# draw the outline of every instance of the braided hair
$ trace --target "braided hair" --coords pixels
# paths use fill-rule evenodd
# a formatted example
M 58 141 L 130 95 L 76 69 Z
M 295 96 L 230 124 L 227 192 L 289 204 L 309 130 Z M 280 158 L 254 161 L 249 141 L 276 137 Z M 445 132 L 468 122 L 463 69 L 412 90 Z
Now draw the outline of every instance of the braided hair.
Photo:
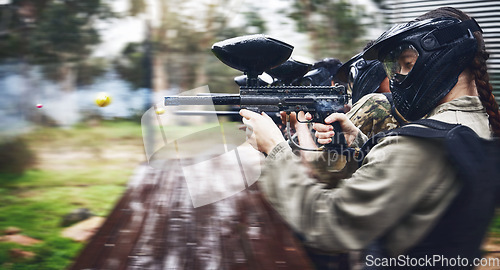
M 478 43 L 478 49 L 474 58 L 469 65 L 468 69 L 471 73 L 474 79 L 481 102 L 488 115 L 489 123 L 494 137 L 500 138 L 500 114 L 499 107 L 492 92 L 493 88 L 489 80 L 489 76 L 486 62 L 489 57 L 489 52 L 487 54 L 483 37 L 480 31 L 477 31 L 473 33 Z M 429 12 L 417 18 L 417 20 L 423 20 L 432 18 L 447 17 L 457 18 L 463 21 L 471 19 L 471 17 L 465 13 L 457 9 L 450 7 L 442 7 Z

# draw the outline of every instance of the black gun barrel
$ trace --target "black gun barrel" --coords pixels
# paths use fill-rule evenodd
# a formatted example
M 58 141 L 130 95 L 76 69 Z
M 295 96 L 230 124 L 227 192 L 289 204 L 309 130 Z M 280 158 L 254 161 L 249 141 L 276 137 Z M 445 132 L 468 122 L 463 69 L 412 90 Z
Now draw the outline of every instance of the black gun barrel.
M 176 111 L 175 114 L 178 115 L 192 116 L 201 115 L 209 115 L 207 116 L 216 115 L 227 116 L 227 115 L 231 116 L 235 115 L 239 115 L 239 112 L 237 111 Z
M 246 96 L 226 95 L 228 96 L 220 95 L 215 95 L 211 96 L 165 96 L 165 106 L 192 105 L 257 105 L 276 105 L 280 103 L 280 99 L 278 97 L 260 96 Z
M 239 94 L 235 94 L 219 93 L 198 93 L 197 96 L 239 96 Z
M 240 96 L 231 95 L 225 96 L 221 96 L 218 95 L 214 96 L 166 96 L 164 101 L 164 105 L 167 106 L 190 105 L 240 105 L 241 101 Z

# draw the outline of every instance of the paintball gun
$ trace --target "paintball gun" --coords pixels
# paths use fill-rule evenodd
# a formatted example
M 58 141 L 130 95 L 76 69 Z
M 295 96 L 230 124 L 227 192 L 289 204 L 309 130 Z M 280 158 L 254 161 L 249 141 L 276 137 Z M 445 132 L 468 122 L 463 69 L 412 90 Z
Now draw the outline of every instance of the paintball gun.
M 293 46 L 273 38 L 263 35 L 248 35 L 229 39 L 215 43 L 212 47 L 212 51 L 221 62 L 235 69 L 242 71 L 246 76 L 246 85 L 240 87 L 239 95 L 229 94 L 215 94 L 192 96 L 166 96 L 164 100 L 165 106 L 191 105 L 228 105 L 259 112 L 286 112 L 287 118 L 286 124 L 289 138 L 291 136 L 289 116 L 291 112 L 309 112 L 312 116 L 311 122 L 323 123 L 324 119 L 333 112 L 344 112 L 348 99 L 344 86 L 340 85 L 318 86 L 304 86 L 290 85 L 296 77 L 301 77 L 308 72 L 312 65 L 309 65 L 292 60 L 288 61 L 293 50 Z M 324 150 L 342 152 L 348 149 L 339 125 L 336 121 L 333 125 L 335 133 L 331 143 L 316 149 L 303 148 L 297 145 L 300 150 L 319 151 Z M 276 85 L 263 84 L 258 76 L 265 72 L 281 81 Z

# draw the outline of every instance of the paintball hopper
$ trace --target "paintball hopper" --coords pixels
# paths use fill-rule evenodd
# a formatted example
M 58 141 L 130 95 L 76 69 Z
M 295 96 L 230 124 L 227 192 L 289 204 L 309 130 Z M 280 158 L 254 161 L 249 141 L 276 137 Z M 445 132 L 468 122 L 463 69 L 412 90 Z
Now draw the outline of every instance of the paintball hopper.
M 290 56 L 293 50 L 293 46 L 286 43 L 266 36 L 261 34 L 236 37 L 215 43 L 212 47 L 212 51 L 219 60 L 225 64 L 246 74 L 250 80 L 255 79 L 265 71 L 278 66 L 287 60 Z
M 312 67 L 313 65 L 308 63 L 302 62 L 291 58 L 280 65 L 265 72 L 270 75 L 285 85 L 291 85 L 293 81 L 304 76 Z

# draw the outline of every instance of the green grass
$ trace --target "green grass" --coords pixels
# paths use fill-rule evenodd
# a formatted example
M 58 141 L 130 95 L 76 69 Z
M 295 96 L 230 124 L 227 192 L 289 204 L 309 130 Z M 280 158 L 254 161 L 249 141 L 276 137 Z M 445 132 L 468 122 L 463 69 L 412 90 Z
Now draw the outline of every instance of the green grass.
M 490 231 L 495 234 L 500 235 L 500 209 L 497 209 L 495 217 L 490 228 Z
M 0 242 L 0 269 L 39 270 L 66 269 L 85 245 L 60 236 L 63 227 L 61 227 L 62 216 L 77 208 L 88 208 L 97 215 L 106 217 L 125 190 L 128 181 L 139 160 L 144 157 L 142 141 L 142 130 L 138 123 L 123 121 L 103 121 L 97 126 L 80 124 L 71 129 L 49 128 L 41 128 L 23 136 L 30 146 L 39 156 L 50 154 L 50 160 L 39 159 L 37 166 L 21 175 L 0 174 L 0 231 L 10 226 L 21 228 L 23 234 L 43 241 L 33 246 L 22 246 L 12 243 Z M 15 248 L 33 252 L 37 255 L 30 260 L 16 260 L 9 257 L 9 250 Z M 498 211 L 490 231 L 496 235 L 500 234 L 500 212 Z M 191 133 L 195 127 L 166 127 L 172 132 L 182 132 Z M 227 123 L 224 127 L 226 133 L 235 128 L 235 124 Z M 213 132 L 215 136 L 220 132 L 216 129 L 211 129 L 206 132 Z M 111 157 L 105 154 L 110 151 L 119 154 Z
M 70 146 L 76 149 L 84 149 L 96 146 L 102 147 L 104 142 L 121 141 L 134 141 L 137 143 L 142 143 L 142 131 L 140 125 L 137 123 L 125 121 L 118 121 L 114 122 L 110 121 L 104 121 L 96 126 L 92 126 L 85 124 L 79 124 L 70 129 L 52 128 L 44 127 L 23 136 L 29 143 L 36 144 L 41 144 L 41 146 L 64 147 Z
M 78 208 L 88 208 L 96 215 L 106 217 L 125 190 L 128 181 L 139 160 L 144 157 L 142 142 L 142 132 L 139 124 L 125 121 L 103 121 L 97 126 L 80 124 L 71 129 L 49 128 L 41 128 L 22 136 L 39 156 L 36 168 L 27 171 L 22 175 L 0 174 L 0 232 L 10 225 L 22 229 L 21 234 L 43 241 L 30 247 L 0 241 L 0 269 L 66 269 L 85 245 L 60 236 L 63 228 L 61 222 L 64 215 Z M 37 255 L 33 259 L 15 260 L 9 256 L 9 250 L 15 248 L 33 252 Z M 107 156 L 106 152 L 111 152 L 115 156 Z M 47 161 L 40 157 L 47 157 L 51 157 Z

